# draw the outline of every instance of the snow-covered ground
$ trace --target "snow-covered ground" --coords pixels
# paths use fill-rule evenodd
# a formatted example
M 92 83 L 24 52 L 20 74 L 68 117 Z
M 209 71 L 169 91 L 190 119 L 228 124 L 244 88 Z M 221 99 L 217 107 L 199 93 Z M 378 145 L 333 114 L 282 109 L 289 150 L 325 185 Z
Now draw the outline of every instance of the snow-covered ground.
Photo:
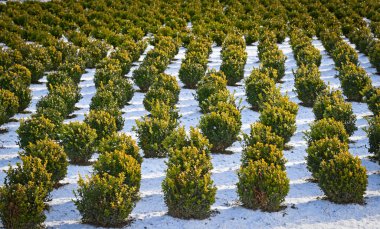
M 291 139 L 290 144 L 295 147 L 283 153 L 287 160 L 286 169 L 290 182 L 290 191 L 285 201 L 286 208 L 278 212 L 270 213 L 245 209 L 239 205 L 236 190 L 237 176 L 236 172 L 239 167 L 242 148 L 238 141 L 229 149 L 235 153 L 228 155 L 212 154 L 212 178 L 217 188 L 216 201 L 212 208 L 215 212 L 210 218 L 203 220 L 181 220 L 168 216 L 161 189 L 161 183 L 165 175 L 165 159 L 144 159 L 142 164 L 141 199 L 137 204 L 131 215 L 133 221 L 130 227 L 137 228 L 280 228 L 288 227 L 297 228 L 336 228 L 340 227 L 351 228 L 379 228 L 380 216 L 380 166 L 368 159 L 368 138 L 362 128 L 368 125 L 365 116 L 372 114 L 365 103 L 356 103 L 352 103 L 354 112 L 357 116 L 357 124 L 358 129 L 351 138 L 350 152 L 360 157 L 368 172 L 368 186 L 366 194 L 365 205 L 352 204 L 346 205 L 335 204 L 323 199 L 323 193 L 316 184 L 308 181 L 311 176 L 306 167 L 305 156 L 306 143 L 303 137 L 303 132 L 308 129 L 314 118 L 311 108 L 300 106 L 297 118 L 297 131 Z M 61 183 L 69 183 L 53 191 L 50 211 L 46 213 L 47 217 L 46 224 L 49 227 L 76 228 L 92 228 L 92 226 L 80 224 L 80 215 L 72 201 L 74 197 L 73 190 L 77 189 L 77 183 L 78 175 L 89 175 L 92 171 L 91 166 L 76 166 L 70 165 L 67 176 Z M 19 161 L 17 157 L 18 147 L 16 143 L 18 123 L 12 122 L 3 126 L 8 128 L 9 132 L 0 135 L 0 169 L 6 169 L 8 163 L 13 164 Z M 178 105 L 181 116 L 180 122 L 188 129 L 198 124 L 201 116 L 197 102 L 194 98 L 195 90 L 186 89 L 182 88 Z M 288 39 L 278 46 L 288 58 L 286 62 L 286 73 L 282 84 L 278 84 L 283 94 L 288 93 L 292 101 L 300 103 L 294 91 L 294 77 L 291 70 L 297 68 Z M 136 120 L 147 113 L 142 103 L 144 97 L 143 93 L 136 92 L 130 104 L 123 108 L 125 125 L 122 131 L 132 135 L 136 139 L 135 135 L 132 130 Z M 89 68 L 87 73 L 83 75 L 80 85 L 83 97 L 76 106 L 81 109 L 75 112 L 76 116 L 72 120 L 83 120 L 84 116 L 88 111 L 90 101 L 96 90 L 93 81 L 94 70 Z M 341 83 L 334 76 L 336 72 L 333 61 L 327 54 L 319 40 L 314 39 L 313 44 L 320 50 L 323 57 L 320 69 L 322 79 L 333 88 L 339 89 Z M 257 54 L 257 43 L 247 46 L 248 59 L 245 68 L 246 78 L 253 69 L 259 66 Z M 249 132 L 250 124 L 258 120 L 259 113 L 245 108 L 242 112 L 243 132 Z M 370 74 L 375 86 L 380 86 L 380 77 L 370 65 L 367 56 L 359 54 L 361 66 Z M 177 76 L 182 59 L 184 59 L 186 50 L 182 47 L 165 72 Z M 46 87 L 42 84 L 32 85 L 33 95 L 33 104 L 27 109 L 34 112 L 36 102 L 39 98 L 47 93 Z M 221 63 L 220 54 L 221 47 L 213 47 L 209 60 L 209 67 L 219 69 Z M 238 100 L 242 98 L 242 106 L 250 107 L 247 103 L 242 80 L 241 86 L 228 87 Z M 0 175 L 0 182 L 3 182 L 5 174 L 1 170 Z M 17 120 L 30 114 L 16 115 Z M 141 57 L 139 61 L 143 60 L 145 53 Z

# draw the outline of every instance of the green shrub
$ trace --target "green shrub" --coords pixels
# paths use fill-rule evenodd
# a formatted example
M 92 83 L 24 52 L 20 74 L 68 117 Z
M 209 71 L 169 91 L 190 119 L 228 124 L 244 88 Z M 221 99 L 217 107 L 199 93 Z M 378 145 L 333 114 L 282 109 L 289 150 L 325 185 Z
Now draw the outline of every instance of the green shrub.
M 10 85 L 12 81 L 16 84 L 21 85 L 28 87 L 31 83 L 31 73 L 28 68 L 19 64 L 14 64 L 8 68 L 7 72 L 1 75 L 0 78 L 0 82 L 2 86 L 5 86 L 5 88 L 9 90 L 10 89 L 6 87 L 6 85 L 12 86 Z
M 332 118 L 343 123 L 347 133 L 351 136 L 357 129 L 355 124 L 356 120 L 356 116 L 353 113 L 352 107 L 351 103 L 345 101 L 340 91 L 326 91 L 322 93 L 317 98 L 313 107 L 313 111 L 317 120 L 325 118 Z
M 59 138 L 70 161 L 70 163 L 77 164 L 86 164 L 91 157 L 94 153 L 96 149 L 95 150 L 96 141 L 97 137 L 96 130 L 92 129 L 88 124 L 80 122 L 71 122 L 64 125 L 61 132 Z
M 79 84 L 82 75 L 85 71 L 84 66 L 82 66 L 82 61 L 80 58 L 78 61 L 78 59 L 75 61 L 67 61 L 62 63 L 58 68 L 58 72 L 61 72 L 66 74 L 72 79 L 75 84 Z
M 115 117 L 110 113 L 106 111 L 102 110 L 91 110 L 88 115 L 85 115 L 85 119 L 84 122 L 86 123 L 92 128 L 96 130 L 97 138 L 98 142 L 99 141 L 104 138 L 111 135 L 115 132 L 117 132 L 117 128 L 116 121 Z
M 2 222 L 2 226 L 6 228 L 38 228 L 42 227 L 43 222 L 45 221 L 46 217 L 44 213 L 45 205 L 43 198 L 44 198 L 44 191 L 42 186 L 37 186 L 34 182 L 30 181 L 26 185 L 18 184 L 7 185 L 0 187 L 0 218 Z
M 56 127 L 59 130 L 65 118 L 61 113 L 61 112 L 53 108 L 51 108 L 47 107 L 47 108 L 40 107 L 38 108 L 36 113 L 31 115 L 31 118 L 39 117 L 43 116 L 51 121 Z
M 272 68 L 277 70 L 277 79 L 274 80 L 277 82 L 278 82 L 284 77 L 285 73 L 285 62 L 287 58 L 278 48 L 276 49 L 272 49 L 265 52 L 260 60 L 263 68 Z
M 266 73 L 259 69 L 254 69 L 246 80 L 245 83 L 246 87 L 245 89 L 248 103 L 251 105 L 254 110 L 259 110 L 269 98 L 273 96 L 277 97 L 281 94 L 277 88 L 276 89 L 275 83 Z
M 359 158 L 353 156 L 347 152 L 346 152 L 335 155 L 334 158 L 328 161 L 322 161 L 321 164 L 319 174 L 319 185 L 327 197 L 332 201 L 338 203 L 363 203 L 363 196 L 365 193 L 368 181 L 365 167 L 361 165 L 361 162 Z
M 184 83 L 185 87 L 191 89 L 195 89 L 197 86 L 197 84 L 201 79 L 204 76 L 206 69 L 202 63 L 193 62 L 193 61 L 186 59 L 186 60 L 182 62 L 179 72 L 179 79 Z
M 19 84 L 16 84 L 13 80 L 11 83 L 11 87 L 9 90 L 13 92 L 16 97 L 17 95 L 19 107 L 18 108 L 18 112 L 22 112 L 23 111 L 28 107 L 31 102 L 32 98 L 32 94 L 30 89 L 29 88 L 29 87 Z
M 38 101 L 36 106 L 38 110 L 39 109 L 46 109 L 48 108 L 56 110 L 60 112 L 63 117 L 65 117 L 69 114 L 69 110 L 65 100 L 57 94 L 49 93 L 49 94 L 43 97 Z
M 50 120 L 41 115 L 41 116 L 29 118 L 30 119 L 23 119 L 20 121 L 20 125 L 17 131 L 16 131 L 18 135 L 19 141 L 19 147 L 25 149 L 29 144 L 30 143 L 35 143 L 39 140 L 45 139 L 46 138 L 52 139 L 56 139 L 58 131 L 57 126 Z
M 296 91 L 298 98 L 302 101 L 304 106 L 312 107 L 317 98 L 326 88 L 326 86 L 320 76 L 320 72 L 317 66 L 313 64 L 311 65 L 301 65 L 294 74 L 295 78 L 295 85 Z
M 199 105 L 200 108 L 202 113 L 209 113 L 212 109 L 213 107 L 217 106 L 217 104 L 221 102 L 229 104 L 235 107 L 236 107 L 234 95 L 230 93 L 231 92 L 227 89 L 222 89 L 209 96 L 209 97 L 200 104 Z
M 140 163 L 142 163 L 142 159 L 139 153 L 139 149 L 136 143 L 132 138 L 132 137 L 124 133 L 113 133 L 113 134 L 102 139 L 99 144 L 98 151 L 99 153 L 112 152 L 118 150 L 116 151 L 121 151 L 128 155 L 132 156 L 135 159 Z
M 207 137 L 212 145 L 211 151 L 216 152 L 223 152 L 237 140 L 242 124 L 240 118 L 235 115 L 240 116 L 240 112 L 236 109 L 238 114 L 234 115 L 227 111 L 213 111 L 209 113 L 202 116 L 199 125 L 199 127 L 204 135 Z
M 195 97 L 197 101 L 198 101 L 200 105 L 212 95 L 218 92 L 218 91 L 225 90 L 227 85 L 227 81 L 223 73 L 221 72 L 212 71 L 208 73 L 199 81 L 198 86 Z
M 276 211 L 280 210 L 280 205 L 284 200 L 289 191 L 289 180 L 286 175 L 286 173 L 280 166 L 276 166 L 272 164 L 268 164 L 262 159 L 257 161 L 250 161 L 246 167 L 242 166 L 238 172 L 238 176 L 239 180 L 237 184 L 237 190 L 240 200 L 245 207 L 252 209 L 260 209 L 266 211 Z
M 306 159 L 307 163 L 307 167 L 308 169 L 312 174 L 314 178 L 318 178 L 318 174 L 320 169 L 320 165 L 322 161 L 327 161 L 331 159 L 336 155 L 342 152 L 344 152 L 348 151 L 348 144 L 346 143 L 341 142 L 337 137 L 332 137 L 334 138 L 323 138 L 319 140 L 312 142 L 310 146 L 306 149 L 307 155 Z
M 29 184 L 33 184 L 31 188 L 35 187 L 38 188 L 43 188 L 43 191 L 39 192 L 40 196 L 45 202 L 49 201 L 49 197 L 50 193 L 53 189 L 53 184 L 51 180 L 52 174 L 48 172 L 46 168 L 47 162 L 43 163 L 41 159 L 36 157 L 30 156 L 22 156 L 21 158 L 22 164 L 17 163 L 15 169 L 11 166 L 6 172 L 5 182 L 5 186 L 8 186 L 18 184 L 29 186 Z
M 144 157 L 150 158 L 153 157 L 165 157 L 167 154 L 166 148 L 164 147 L 163 142 L 167 136 L 169 136 L 172 132 L 178 125 L 178 120 L 179 116 L 176 108 L 172 108 L 164 103 L 160 102 L 156 102 L 152 107 L 151 113 L 151 117 L 147 116 L 149 115 L 144 116 L 142 120 L 136 120 L 136 125 L 133 129 L 136 133 L 139 140 L 138 144 L 144 153 Z
M 96 65 L 96 71 L 94 76 L 94 80 L 96 88 L 98 88 L 101 84 L 106 85 L 107 85 L 110 80 L 122 76 L 122 68 L 118 59 L 104 58 L 100 63 Z
M 156 100 L 161 101 L 172 107 L 178 102 L 179 98 L 180 89 L 176 80 L 175 77 L 165 74 L 161 73 L 155 80 L 155 81 L 151 86 L 145 96 L 143 102 L 144 106 L 147 111 L 151 111 L 152 107 L 151 106 Z
M 15 95 L 15 94 L 8 90 L 4 89 L 0 89 L 0 102 L 1 110 L 3 111 L 3 115 L 0 116 L 0 125 L 8 121 L 8 119 L 17 113 L 19 105 L 18 100 L 18 99 Z
M 259 122 L 254 122 L 256 123 L 251 124 L 250 133 L 248 134 L 243 133 L 243 137 L 244 145 L 247 146 L 252 146 L 258 143 L 260 143 L 274 145 L 280 150 L 282 150 L 284 146 L 284 142 L 283 138 L 275 134 L 270 126 L 267 126 Z
M 302 48 L 298 51 L 296 56 L 295 57 L 298 66 L 303 65 L 308 65 L 315 64 L 316 66 L 320 66 L 322 57 L 319 50 L 313 46 L 312 45 L 308 45 L 308 46 Z
M 366 102 L 368 106 L 368 108 L 372 111 L 374 115 L 376 115 L 380 114 L 380 90 L 379 88 L 375 88 L 372 93 L 368 96 L 368 99 L 366 96 Z
M 211 205 L 215 202 L 216 189 L 211 178 L 211 172 L 212 166 L 210 157 L 206 152 L 194 147 L 185 147 L 180 150 L 176 150 L 171 153 L 167 165 L 166 176 L 162 183 L 162 187 L 164 194 L 164 199 L 168 209 L 168 214 L 174 217 L 188 219 L 192 218 L 197 219 L 203 219 L 209 217 Z
M 263 110 L 267 109 L 268 105 L 270 108 L 271 106 L 274 107 L 281 108 L 284 110 L 289 112 L 294 115 L 297 115 L 299 107 L 298 106 L 296 103 L 291 101 L 287 95 L 284 96 L 280 94 L 279 96 L 272 98 L 269 99 L 267 103 L 264 103 Z
M 72 83 L 74 82 L 73 79 L 71 79 L 67 73 L 62 71 L 55 71 L 57 72 L 52 72 L 47 74 L 47 81 L 46 85 L 48 89 L 51 89 L 53 87 L 64 84 L 69 82 Z
M 153 65 L 141 64 L 140 67 L 133 72 L 133 79 L 135 83 L 140 89 L 143 92 L 147 92 L 149 88 L 154 82 L 155 79 L 159 73 L 159 70 L 154 66 Z
M 259 118 L 261 123 L 272 128 L 272 131 L 277 135 L 283 138 L 285 143 L 289 142 L 291 137 L 294 133 L 296 130 L 296 115 L 280 107 L 268 105 L 260 114 Z
M 325 138 L 333 138 L 335 137 L 339 139 L 342 143 L 347 143 L 348 145 L 349 137 L 344 127 L 343 123 L 330 118 L 323 118 L 325 119 L 318 120 L 311 124 L 310 126 L 310 130 L 306 132 L 305 133 L 305 137 L 307 141 L 309 146 L 314 142 Z
M 68 164 L 67 160 L 67 156 L 63 148 L 59 144 L 52 140 L 48 139 L 44 139 L 42 140 L 38 140 L 35 144 L 31 143 L 27 146 L 23 155 L 36 157 L 41 159 L 42 163 L 46 163 L 46 171 L 52 174 L 51 179 L 54 184 L 58 183 L 61 180 L 66 176 Z
M 119 60 L 121 67 L 122 71 L 122 75 L 124 75 L 128 73 L 129 72 L 132 65 L 132 60 L 128 51 L 124 49 L 117 49 L 117 50 L 113 52 L 110 54 L 110 58 Z
M 370 61 L 375 67 L 378 72 L 380 72 L 380 42 L 377 41 L 371 46 L 368 53 L 369 53 L 369 57 Z
M 195 147 L 199 149 L 200 151 L 204 151 L 208 154 L 210 153 L 212 145 L 210 144 L 208 139 L 201 133 L 199 129 L 192 127 L 190 127 L 190 135 L 187 135 L 186 132 L 185 128 L 182 126 L 173 131 L 164 141 L 163 144 L 167 151 L 169 152 L 172 150 L 181 150 L 185 147 Z
M 79 56 L 85 61 L 87 69 L 88 68 L 94 68 L 99 61 L 100 61 L 107 56 L 107 53 L 110 48 L 108 44 L 106 42 L 98 40 L 92 40 L 94 41 L 90 41 L 86 46 L 84 50 L 83 47 L 79 52 Z
M 90 110 L 108 110 L 112 109 L 119 108 L 118 102 L 116 98 L 114 96 L 112 91 L 110 90 L 108 90 L 102 86 L 100 86 L 97 90 L 94 96 L 92 97 L 90 105 Z
M 369 122 L 369 127 L 365 129 L 367 133 L 369 141 L 369 152 L 374 153 L 375 158 L 380 162 L 380 115 L 376 115 L 376 116 L 370 119 Z
M 338 77 L 340 80 L 343 90 L 344 94 L 346 95 L 349 100 L 361 102 L 366 91 L 366 89 L 370 87 L 372 83 L 371 79 L 363 68 L 356 65 L 352 63 L 348 63 L 339 68 L 339 72 Z
M 335 45 L 335 47 L 331 54 L 335 62 L 335 65 L 339 68 L 349 63 L 352 63 L 356 65 L 358 64 L 358 55 L 355 50 L 342 40 L 339 40 Z
M 137 199 L 136 192 L 136 188 L 124 184 L 125 177 L 122 173 L 118 178 L 104 173 L 102 176 L 94 174 L 91 178 L 84 180 L 80 177 L 78 182 L 79 188 L 75 193 L 77 200 L 74 200 L 75 205 L 82 216 L 82 222 L 105 227 L 111 227 L 124 225 L 129 215 L 132 211 L 135 205 Z
M 234 45 L 230 45 L 222 50 L 222 63 L 220 67 L 220 69 L 226 76 L 228 86 L 229 85 L 233 86 L 238 82 L 244 78 L 244 68 L 247 58 L 247 54 L 243 48 L 243 47 L 238 46 Z M 244 44 L 244 49 L 245 47 L 245 42 Z
M 134 92 L 133 86 L 131 82 L 127 78 L 121 77 L 118 77 L 111 79 L 108 83 L 104 88 L 104 89 L 109 91 L 112 92 L 114 98 L 116 99 L 119 106 L 121 108 L 128 104 L 131 100 L 133 98 Z
M 95 174 L 97 174 L 101 176 L 106 173 L 112 176 L 118 177 L 122 173 L 124 176 L 124 182 L 122 182 L 130 187 L 134 187 L 137 193 L 140 189 L 141 173 L 141 167 L 140 163 L 131 156 L 122 151 L 116 150 L 112 152 L 107 152 L 100 155 L 98 159 L 93 166 Z
M 64 82 L 63 84 L 57 85 L 49 89 L 50 94 L 59 96 L 60 97 L 65 101 L 67 108 L 69 114 L 75 111 L 75 104 L 83 97 L 80 93 L 80 89 L 72 80 L 68 80 L 68 82 Z
M 255 162 L 253 161 L 258 161 L 262 159 L 267 163 L 269 164 L 273 164 L 276 166 L 278 166 L 284 170 L 285 170 L 285 165 L 286 161 L 283 154 L 282 150 L 277 148 L 275 145 L 261 143 L 261 142 L 255 143 L 257 144 L 247 146 L 243 148 L 242 159 L 241 158 L 242 163 L 242 167 L 247 167 L 250 161 Z

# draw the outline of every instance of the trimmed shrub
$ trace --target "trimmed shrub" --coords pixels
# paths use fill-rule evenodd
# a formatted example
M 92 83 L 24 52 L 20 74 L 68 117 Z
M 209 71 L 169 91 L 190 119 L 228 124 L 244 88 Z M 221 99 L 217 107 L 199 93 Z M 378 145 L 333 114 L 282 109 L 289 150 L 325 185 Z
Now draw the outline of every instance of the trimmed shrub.
M 145 96 L 143 102 L 144 106 L 147 111 L 151 111 L 152 107 L 151 106 L 156 100 L 161 101 L 168 105 L 172 107 L 174 107 L 177 102 L 178 102 L 179 98 L 180 89 L 176 80 L 175 77 L 165 74 L 161 73 L 155 80 L 155 81 L 151 86 Z
M 85 115 L 85 119 L 84 122 L 86 123 L 92 128 L 96 130 L 97 138 L 98 142 L 99 141 L 106 137 L 111 135 L 115 132 L 117 132 L 117 128 L 116 121 L 115 117 L 110 113 L 106 111 L 102 110 L 91 110 L 88 115 Z
M 246 167 L 242 166 L 238 173 L 239 180 L 237 184 L 237 190 L 240 200 L 243 204 L 243 206 L 252 209 L 260 209 L 264 211 L 276 211 L 280 210 L 280 205 L 284 200 L 289 191 L 289 180 L 286 175 L 286 173 L 280 166 L 276 166 L 272 164 L 268 164 L 262 159 L 257 161 L 250 161 Z
M 344 94 L 346 95 L 349 100 L 360 102 L 364 96 L 367 89 L 367 88 L 371 87 L 372 82 L 371 79 L 363 68 L 356 65 L 352 63 L 348 63 L 339 68 L 339 72 L 338 77 L 340 80 L 343 90 Z
M 318 120 L 314 122 L 310 125 L 310 130 L 306 132 L 305 133 L 305 137 L 307 141 L 309 146 L 314 142 L 325 138 L 333 138 L 335 137 L 339 139 L 342 143 L 347 143 L 348 145 L 349 137 L 344 127 L 343 123 L 330 118 L 323 118 L 325 119 Z
M 198 128 L 190 127 L 190 135 L 187 135 L 186 132 L 185 128 L 182 126 L 173 131 L 164 141 L 163 144 L 167 151 L 169 152 L 172 150 L 181 150 L 185 147 L 195 147 L 199 149 L 200 151 L 204 151 L 208 154 L 210 153 L 212 145 L 210 144 L 208 139 L 204 136 L 203 135 Z
M 6 87 L 7 85 L 11 87 L 12 80 L 15 84 L 20 85 L 27 87 L 31 84 L 31 72 L 26 67 L 19 64 L 15 64 L 8 68 L 7 72 L 1 75 L 0 78 L 0 84 L 6 88 L 6 89 L 10 90 L 11 89 Z
M 47 138 L 52 139 L 56 139 L 58 130 L 57 131 L 57 126 L 50 120 L 41 115 L 41 116 L 34 117 L 27 119 L 23 119 L 20 121 L 20 125 L 17 131 L 16 131 L 18 135 L 19 141 L 18 143 L 20 147 L 21 148 L 25 149 L 29 144 L 30 143 L 35 143 L 39 140 L 41 140 Z
M 298 106 L 296 103 L 291 101 L 287 95 L 284 96 L 280 94 L 278 97 L 273 98 L 269 99 L 267 103 L 264 104 L 264 106 L 263 110 L 267 109 L 268 105 L 270 109 L 271 105 L 273 107 L 281 108 L 287 111 L 296 116 L 298 112 L 299 107 Z
M 152 65 L 142 64 L 140 67 L 133 72 L 133 79 L 135 83 L 140 89 L 143 92 L 147 92 L 149 88 L 153 83 L 155 78 L 156 78 L 159 73 L 159 71 L 156 67 Z
M 369 53 L 368 51 L 370 61 L 376 68 L 377 71 L 380 72 L 380 42 L 376 41 L 369 49 Z
M 209 113 L 202 116 L 199 125 L 199 127 L 204 135 L 207 137 L 212 145 L 211 152 L 223 152 L 237 140 L 242 124 L 240 118 L 239 118 L 227 111 L 220 110 L 222 111 L 213 111 Z M 235 108 L 238 112 L 238 116 L 240 116 L 240 112 Z
M 18 100 L 18 99 L 11 91 L 4 89 L 0 89 L 0 104 L 2 112 L 2 115 L 0 115 L 0 125 L 1 125 L 9 120 L 8 119 L 17 113 L 19 105 Z
M 68 61 L 64 62 L 59 66 L 57 70 L 66 74 L 72 79 L 75 84 L 79 84 L 81 79 L 82 74 L 86 71 L 85 70 L 84 66 L 82 66 L 83 62 L 84 61 L 80 59 L 75 61 Z
M 43 163 L 41 159 L 36 157 L 30 156 L 22 156 L 21 158 L 22 162 L 22 166 L 19 162 L 14 169 L 11 165 L 6 173 L 5 182 L 5 186 L 8 186 L 18 184 L 29 186 L 30 184 L 31 188 L 43 188 L 43 191 L 39 192 L 40 196 L 43 200 L 45 202 L 49 201 L 49 197 L 50 193 L 53 189 L 53 184 L 51 180 L 52 174 L 48 172 L 46 168 L 47 162 Z
M 29 181 L 26 185 L 18 184 L 7 185 L 0 187 L 0 217 L 2 224 L 5 228 L 38 228 L 42 227 L 42 225 L 46 218 L 45 213 L 44 215 L 45 204 L 43 199 L 45 194 L 44 187 L 36 185 L 33 181 Z
M 69 114 L 73 112 L 74 112 L 76 103 L 83 97 L 80 93 L 80 88 L 71 80 L 67 80 L 62 84 L 49 88 L 49 92 L 51 95 L 55 95 L 60 97 L 65 101 L 67 108 L 68 115 Z
M 112 92 L 113 96 L 117 101 L 119 107 L 121 108 L 128 104 L 131 100 L 133 98 L 134 92 L 133 86 L 131 82 L 126 78 L 121 77 L 118 77 L 111 79 L 108 83 L 104 88 L 104 89 L 109 91 Z
M 105 227 L 121 226 L 125 224 L 128 217 L 135 205 L 137 199 L 135 187 L 130 187 L 124 183 L 125 179 L 122 173 L 118 178 L 107 174 L 102 174 L 102 176 L 95 174 L 90 178 L 84 180 L 80 177 L 78 182 L 79 188 L 75 193 L 77 200 L 74 200 L 75 205 L 82 216 L 82 222 Z
M 69 113 L 69 111 L 66 102 L 63 98 L 58 95 L 50 93 L 49 94 L 43 97 L 38 101 L 36 106 L 38 110 L 39 109 L 46 109 L 48 108 L 56 110 L 60 112 L 63 117 L 66 117 Z
M 301 65 L 308 65 L 315 64 L 316 66 L 320 66 L 322 57 L 319 50 L 310 44 L 310 45 L 307 46 L 300 49 L 295 57 L 298 66 Z
M 118 177 L 122 173 L 124 176 L 124 183 L 130 187 L 134 187 L 137 193 L 140 189 L 141 173 L 141 167 L 140 163 L 131 156 L 122 151 L 116 150 L 112 152 L 107 152 L 100 155 L 98 159 L 93 166 L 95 174 L 97 174 L 101 176 L 106 173 L 112 176 Z
M 347 152 L 346 152 L 335 155 L 334 158 L 328 161 L 322 161 L 321 164 L 319 174 L 319 185 L 327 197 L 332 201 L 336 203 L 363 203 L 363 196 L 365 193 L 368 181 L 365 167 L 361 165 L 361 161 L 358 157 L 354 157 Z
M 67 160 L 67 156 L 63 148 L 59 144 L 52 140 L 48 139 L 44 139 L 42 140 L 38 140 L 35 144 L 31 143 L 27 146 L 23 155 L 36 157 L 41 159 L 42 163 L 46 163 L 46 171 L 52 174 L 51 179 L 54 184 L 56 184 L 66 176 L 68 164 Z
M 107 85 L 110 80 L 122 76 L 122 68 L 118 59 L 104 58 L 100 63 L 96 65 L 96 71 L 94 76 L 94 80 L 96 88 L 98 88 L 101 84 L 106 85 Z
M 211 172 L 212 166 L 210 157 L 206 152 L 195 147 L 185 147 L 180 150 L 174 150 L 170 155 L 167 167 L 166 176 L 162 183 L 162 187 L 164 194 L 164 199 L 168 209 L 168 214 L 174 217 L 188 219 L 192 218 L 197 219 L 203 219 L 209 217 L 211 205 L 215 202 L 216 189 L 211 178 Z
M 348 144 L 346 143 L 341 142 L 337 137 L 332 137 L 334 138 L 323 138 L 319 140 L 312 142 L 308 148 L 306 149 L 307 155 L 306 159 L 307 163 L 307 167 L 308 169 L 312 174 L 314 178 L 318 179 L 318 174 L 320 169 L 320 165 L 322 161 L 327 161 L 331 159 L 336 155 L 342 152 L 344 152 L 348 151 Z
M 58 129 L 60 128 L 65 118 L 61 113 L 61 112 L 53 108 L 46 108 L 41 107 L 37 108 L 37 113 L 31 115 L 31 118 L 44 116 L 46 118 L 50 120 L 56 127 Z
M 132 65 L 132 60 L 128 51 L 124 49 L 117 49 L 117 50 L 113 52 L 110 54 L 110 58 L 119 60 L 121 67 L 122 71 L 122 75 L 124 75 L 128 73 L 129 72 Z
M 284 170 L 285 170 L 285 165 L 286 161 L 283 156 L 284 156 L 282 150 L 277 148 L 275 145 L 268 144 L 264 144 L 260 142 L 256 143 L 256 144 L 248 146 L 243 149 L 242 157 L 241 162 L 242 160 L 242 167 L 247 167 L 250 161 L 258 161 L 262 159 L 267 163 L 269 164 L 273 164 L 276 166 L 278 166 Z
M 47 74 L 47 81 L 46 86 L 49 90 L 50 89 L 53 87 L 64 84 L 65 83 L 70 82 L 74 83 L 73 79 L 71 79 L 67 73 L 62 71 L 56 71 Z
M 204 75 L 206 70 L 204 64 L 195 62 L 191 60 L 186 59 L 186 60 L 182 62 L 179 72 L 179 79 L 184 83 L 185 87 L 191 89 L 195 89 L 197 86 L 197 84 L 201 79 Z M 206 60 L 206 67 L 207 65 L 207 58 Z M 200 55 L 199 58 L 203 58 Z
M 277 47 L 276 49 L 272 49 L 268 50 L 264 53 L 260 59 L 263 68 L 272 68 L 276 70 L 277 70 L 277 79 L 274 81 L 278 82 L 284 77 L 285 73 L 285 62 L 287 58 Z
M 332 118 L 343 123 L 347 133 L 351 136 L 357 128 L 355 124 L 356 120 L 356 116 L 353 113 L 352 107 L 351 103 L 345 101 L 340 91 L 326 91 L 321 94 L 317 98 L 313 107 L 313 111 L 317 120 L 325 118 Z
M 227 85 L 227 81 L 224 75 L 224 73 L 220 72 L 212 71 L 208 73 L 199 81 L 197 90 L 196 91 L 195 99 L 199 102 L 200 105 L 205 101 L 212 95 L 218 92 L 218 91 L 225 90 Z
M 151 117 L 147 116 L 149 115 L 144 116 L 142 120 L 136 120 L 136 125 L 133 129 L 136 133 L 139 140 L 138 144 L 144 153 L 144 157 L 150 158 L 153 157 L 165 157 L 167 154 L 166 148 L 164 147 L 163 142 L 167 136 L 169 136 L 172 132 L 178 125 L 178 120 L 179 116 L 176 108 L 172 108 L 165 104 L 161 102 L 157 102 L 152 106 Z
M 132 156 L 135 159 L 141 164 L 142 162 L 142 158 L 139 153 L 139 149 L 136 143 L 132 138 L 132 137 L 124 133 L 116 133 L 116 132 L 111 135 L 104 138 L 100 141 L 98 148 L 98 152 L 101 154 L 106 152 L 121 151 L 128 155 Z
M 265 102 L 267 102 L 269 98 L 273 96 L 277 97 L 281 94 L 277 88 L 276 89 L 275 83 L 267 74 L 259 69 L 254 69 L 246 80 L 245 83 L 245 89 L 248 103 L 252 106 L 252 109 L 257 110 L 261 109 Z
M 334 59 L 335 65 L 339 68 L 349 63 L 352 63 L 356 65 L 358 64 L 358 55 L 354 49 L 348 45 L 345 41 L 341 40 L 335 44 L 335 47 L 331 54 L 332 58 Z
M 247 58 L 247 54 L 245 51 L 245 42 L 243 47 L 235 45 L 230 45 L 222 49 L 222 63 L 220 67 L 220 69 L 226 76 L 228 86 L 229 85 L 233 86 L 238 82 L 244 78 L 244 68 Z
M 367 133 L 369 141 L 369 152 L 373 153 L 376 159 L 380 162 L 380 115 L 378 115 L 370 119 L 369 120 L 369 127 L 365 129 Z
M 23 85 L 14 83 L 12 80 L 11 85 L 9 90 L 13 92 L 16 97 L 17 95 L 19 107 L 18 108 L 18 112 L 21 112 L 25 110 L 30 104 L 32 99 L 32 95 L 31 90 L 27 87 Z
M 86 164 L 91 158 L 95 151 L 95 145 L 97 137 L 96 130 L 92 129 L 88 124 L 80 122 L 70 122 L 70 123 L 63 125 L 61 133 L 59 138 L 69 159 L 71 164 Z
M 272 128 L 272 131 L 277 135 L 283 138 L 285 143 L 289 142 L 291 137 L 294 133 L 296 130 L 296 115 L 280 107 L 279 107 L 268 105 L 260 114 L 259 118 L 261 123 Z
M 317 98 L 326 88 L 326 86 L 323 81 L 320 77 L 320 71 L 316 65 L 312 64 L 313 65 L 302 65 L 298 68 L 296 72 L 293 73 L 295 77 L 295 85 L 296 91 L 298 98 L 302 101 L 304 106 L 312 107 Z
M 218 103 L 222 103 L 229 104 L 234 107 L 236 107 L 234 95 L 230 93 L 231 92 L 227 89 L 222 89 L 209 96 L 209 97 L 200 104 L 199 105 L 200 108 L 202 113 L 209 113 L 212 109 L 214 107 L 218 105 Z
M 374 89 L 370 91 L 374 92 L 372 93 L 366 98 L 366 102 L 368 106 L 368 108 L 372 111 L 374 115 L 376 115 L 380 114 L 380 89 L 378 88 L 374 88 Z
M 284 142 L 283 138 L 275 134 L 270 126 L 267 126 L 259 122 L 256 122 L 250 125 L 250 135 L 243 133 L 243 137 L 244 145 L 247 146 L 252 146 L 258 143 L 269 144 L 274 145 L 280 150 L 282 150 L 284 146 Z

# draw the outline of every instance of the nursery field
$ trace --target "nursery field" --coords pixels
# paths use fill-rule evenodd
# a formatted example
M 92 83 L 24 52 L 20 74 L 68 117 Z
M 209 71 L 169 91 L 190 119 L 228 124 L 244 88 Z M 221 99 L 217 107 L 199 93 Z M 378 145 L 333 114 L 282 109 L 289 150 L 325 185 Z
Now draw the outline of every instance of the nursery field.
M 380 1 L 326 0 L 312 1 L 306 0 L 168 1 L 156 0 L 129 1 L 125 0 L 72 0 L 66 1 L 43 1 L 3 2 L 0 8 L 0 228 L 84 228 L 108 227 L 137 228 L 379 228 L 380 216 Z

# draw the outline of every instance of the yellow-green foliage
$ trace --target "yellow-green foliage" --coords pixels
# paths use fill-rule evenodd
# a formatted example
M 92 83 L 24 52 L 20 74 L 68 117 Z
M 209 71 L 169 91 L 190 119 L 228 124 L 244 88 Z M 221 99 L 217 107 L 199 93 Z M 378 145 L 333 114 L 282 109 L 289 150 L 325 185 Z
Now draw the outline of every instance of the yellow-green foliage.
M 212 166 L 210 157 L 206 152 L 195 147 L 184 147 L 180 150 L 174 150 L 170 155 L 165 179 L 162 183 L 162 187 L 164 194 L 164 198 L 165 202 L 168 207 L 168 214 L 174 217 L 189 219 L 191 218 L 200 219 L 207 218 L 210 214 L 210 207 L 215 201 L 216 188 L 211 179 L 211 172 Z

